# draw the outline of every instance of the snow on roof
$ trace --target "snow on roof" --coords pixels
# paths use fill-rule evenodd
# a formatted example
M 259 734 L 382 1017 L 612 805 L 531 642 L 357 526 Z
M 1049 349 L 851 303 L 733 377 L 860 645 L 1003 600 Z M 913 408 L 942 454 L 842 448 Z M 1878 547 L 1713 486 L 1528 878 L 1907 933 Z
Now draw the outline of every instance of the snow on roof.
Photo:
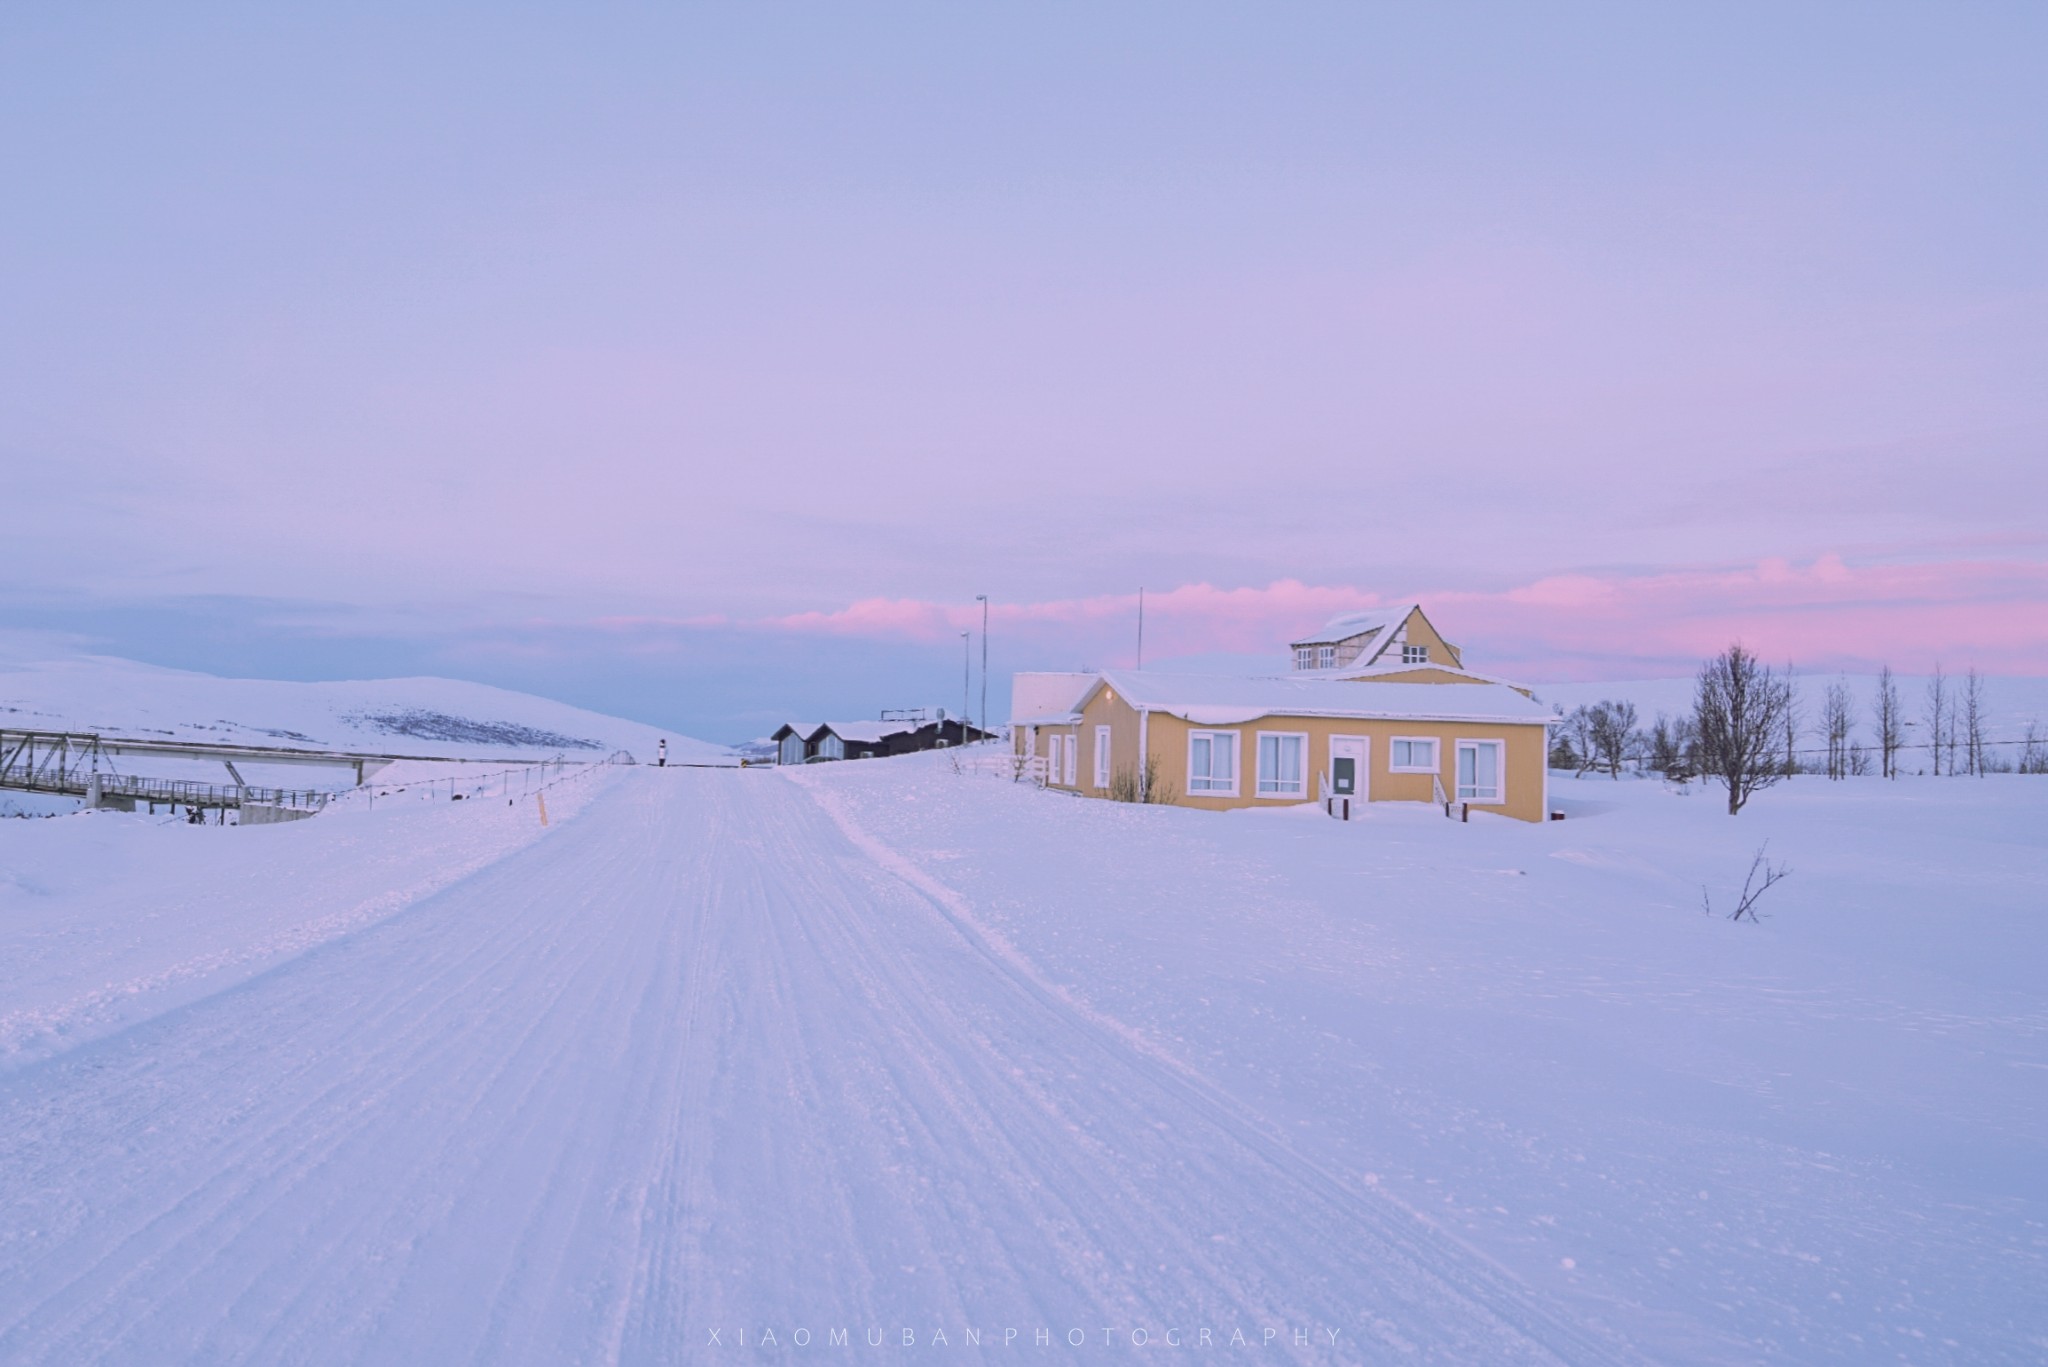
M 1312 671 L 1317 678 L 1340 680 L 1368 680 L 1424 670 L 1455 675 L 1480 683 L 1500 684 L 1519 687 L 1514 681 L 1452 665 L 1435 662 L 1414 663 L 1384 662 L 1367 665 L 1338 666 L 1327 670 Z M 1275 677 L 1298 677 L 1297 671 L 1295 675 L 1276 675 Z
M 1419 608 L 1419 604 L 1410 603 L 1391 607 L 1341 615 L 1330 620 L 1317 633 L 1299 638 L 1291 644 L 1296 646 L 1333 643 L 1376 631 L 1397 627 Z
M 1252 721 L 1267 716 L 1311 716 L 1393 720 L 1489 722 L 1530 724 L 1555 721 L 1552 711 L 1504 684 L 1399 683 L 1318 678 L 1244 678 L 1113 671 L 1101 675 L 1103 680 L 1131 705 L 1174 715 L 1199 724 L 1220 725 Z
M 1012 693 L 1011 714 L 1012 724 L 1042 724 L 1045 718 L 1070 711 L 1093 685 L 1096 675 L 1091 672 L 1063 671 L 1029 671 L 1012 675 Z
M 861 743 L 877 743 L 892 735 L 907 733 L 919 729 L 921 723 L 904 722 L 858 721 L 854 722 L 832 722 L 820 724 L 812 734 L 828 729 L 843 740 Z
M 785 731 L 807 740 L 824 724 L 813 722 L 808 723 L 792 721 L 772 732 L 767 739 L 774 740 L 782 736 Z

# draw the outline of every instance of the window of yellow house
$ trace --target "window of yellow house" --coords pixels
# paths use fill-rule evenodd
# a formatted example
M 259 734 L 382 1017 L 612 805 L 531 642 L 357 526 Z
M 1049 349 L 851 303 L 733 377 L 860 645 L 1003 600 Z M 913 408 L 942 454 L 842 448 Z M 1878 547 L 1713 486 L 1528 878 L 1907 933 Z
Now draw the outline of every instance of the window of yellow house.
M 1389 772 L 1434 773 L 1438 771 L 1437 741 L 1433 738 L 1394 737 L 1391 742 L 1389 756 Z
M 1306 796 L 1306 759 L 1308 739 L 1307 733 L 1274 733 L 1261 731 L 1257 738 L 1257 795 L 1268 799 Z
M 1497 803 L 1504 801 L 1504 742 L 1492 740 L 1459 740 L 1457 744 L 1457 800 L 1462 802 Z
M 1234 796 L 1238 793 L 1237 769 L 1238 733 L 1234 731 L 1189 731 L 1188 792 L 1195 795 Z

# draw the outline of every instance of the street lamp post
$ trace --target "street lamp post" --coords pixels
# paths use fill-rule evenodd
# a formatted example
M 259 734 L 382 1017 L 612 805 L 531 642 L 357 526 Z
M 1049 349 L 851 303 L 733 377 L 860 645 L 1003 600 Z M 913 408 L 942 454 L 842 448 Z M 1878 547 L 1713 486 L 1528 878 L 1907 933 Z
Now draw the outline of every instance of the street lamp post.
M 982 676 L 981 707 L 979 715 L 979 725 L 986 735 L 989 730 L 987 723 L 988 659 L 988 635 L 989 603 L 988 594 L 976 595 L 978 601 L 982 604 L 983 616 L 981 637 L 982 645 Z
M 967 714 L 971 697 L 971 631 L 963 630 L 960 634 L 963 644 L 963 675 L 962 744 L 967 744 L 967 730 L 969 723 Z

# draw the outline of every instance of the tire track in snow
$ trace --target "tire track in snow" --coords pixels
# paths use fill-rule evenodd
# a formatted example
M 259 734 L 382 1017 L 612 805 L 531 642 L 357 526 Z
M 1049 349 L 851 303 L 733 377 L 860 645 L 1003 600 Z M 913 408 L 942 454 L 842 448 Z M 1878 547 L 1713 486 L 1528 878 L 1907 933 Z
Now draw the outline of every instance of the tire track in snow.
M 1425 1286 L 1432 1284 L 1438 1300 L 1462 1304 L 1470 1319 L 1494 1322 L 1506 1340 L 1523 1339 L 1523 1347 L 1570 1362 L 1640 1362 L 1640 1356 L 1596 1327 L 1584 1326 L 1542 1302 L 1543 1298 L 1502 1265 L 1448 1233 L 1425 1214 L 1377 1190 L 1359 1188 L 1308 1159 L 1224 1089 L 1148 1036 L 1101 1012 L 1045 978 L 1024 954 L 977 918 L 965 899 L 860 826 L 826 780 L 812 775 L 786 776 L 808 793 L 855 849 L 920 895 L 959 937 L 1044 1012 L 1067 1019 L 1105 1070 L 1121 1068 L 1141 1075 L 1161 1096 L 1161 1112 L 1172 1109 L 1171 1100 L 1224 1133 L 1268 1170 L 1254 1179 L 1295 1185 L 1329 1207 L 1339 1226 L 1350 1224 L 1360 1236 L 1369 1232 L 1382 1246 L 1379 1255 Z M 1433 1298 L 1427 1292 L 1408 1296 L 1410 1306 L 1425 1305 Z M 1504 1342 L 1491 1345 L 1496 1360 L 1504 1360 Z

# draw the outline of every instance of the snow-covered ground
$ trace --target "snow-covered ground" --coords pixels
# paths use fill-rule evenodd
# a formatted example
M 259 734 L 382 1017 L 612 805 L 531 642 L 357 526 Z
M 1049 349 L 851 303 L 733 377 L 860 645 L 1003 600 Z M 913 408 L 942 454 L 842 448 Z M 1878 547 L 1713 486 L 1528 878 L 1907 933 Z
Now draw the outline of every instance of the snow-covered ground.
M 565 790 L 545 832 L 530 802 L 393 803 L 250 832 L 165 826 L 105 813 L 0 828 L 0 1361 L 721 1361 L 823 1354 L 870 1360 L 945 1335 L 947 1354 L 1113 1361 L 1246 1339 L 1255 1360 L 1509 1362 L 2038 1362 L 2048 1351 L 2047 779 L 1792 781 L 1736 817 L 1650 781 L 1557 780 L 1564 823 L 1448 822 L 1433 808 L 1374 807 L 1348 826 L 1303 809 L 1223 815 L 1082 801 L 955 769 L 946 754 L 791 770 L 603 770 Z M 1752 926 L 1702 914 L 1700 885 L 1724 909 L 1762 841 L 1793 870 Z
M 508 773 L 483 766 L 405 765 L 411 775 L 337 802 L 315 820 L 251 829 L 188 825 L 178 816 L 86 811 L 55 820 L 0 821 L 0 1070 L 45 1058 L 239 984 L 284 961 L 388 917 L 541 837 L 540 803 L 555 823 L 575 813 L 614 771 L 598 765 Z M 454 802 L 444 769 L 462 775 Z

